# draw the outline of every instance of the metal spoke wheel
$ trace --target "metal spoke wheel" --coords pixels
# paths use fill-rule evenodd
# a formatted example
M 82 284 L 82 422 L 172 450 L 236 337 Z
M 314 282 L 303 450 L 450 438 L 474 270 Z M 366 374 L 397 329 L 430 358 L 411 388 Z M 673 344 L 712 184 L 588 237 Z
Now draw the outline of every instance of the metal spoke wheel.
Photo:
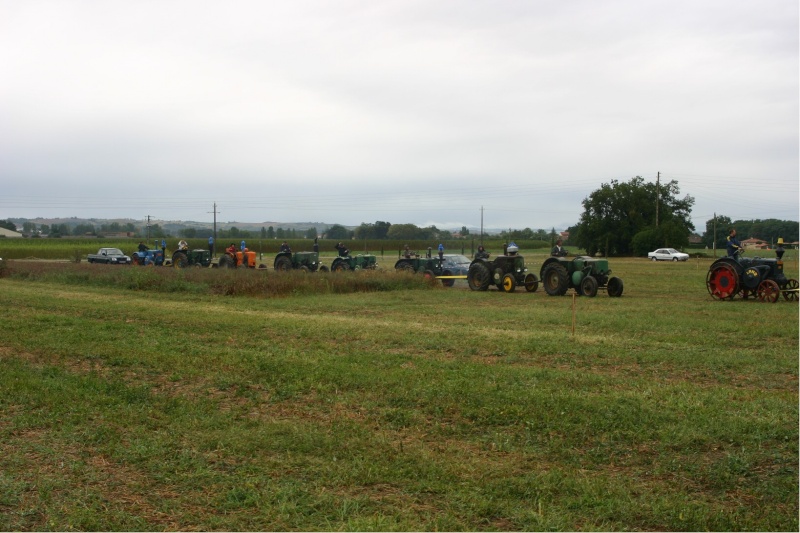
M 781 291 L 777 283 L 773 280 L 764 280 L 759 285 L 757 291 L 758 299 L 763 302 L 773 303 L 777 302 L 779 296 Z
M 800 284 L 797 279 L 789 279 L 785 285 L 782 291 L 783 296 L 786 301 L 792 301 L 797 302 L 800 298 L 798 291 Z

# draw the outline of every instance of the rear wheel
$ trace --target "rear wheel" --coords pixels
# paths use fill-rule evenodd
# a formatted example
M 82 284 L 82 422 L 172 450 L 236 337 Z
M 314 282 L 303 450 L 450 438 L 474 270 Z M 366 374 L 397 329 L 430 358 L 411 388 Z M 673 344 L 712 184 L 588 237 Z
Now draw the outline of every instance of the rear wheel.
M 319 270 L 319 272 L 321 272 L 325 273 L 329 271 L 328 267 L 324 265 L 320 265 Z
M 526 292 L 537 292 L 539 282 L 535 274 L 531 273 L 527 273 L 524 279 L 524 284 Z
M 502 279 L 502 289 L 508 293 L 513 292 L 516 288 L 516 281 L 514 275 L 509 273 L 504 275 Z
M 228 254 L 223 254 L 220 258 L 217 265 L 221 268 L 236 268 L 236 260 L 232 256 Z
M 285 256 L 277 258 L 275 262 L 274 267 L 276 271 L 288 271 L 292 269 L 292 263 L 290 258 Z
M 777 283 L 773 280 L 764 280 L 759 285 L 757 291 L 758 299 L 762 302 L 773 303 L 777 302 L 780 293 L 780 289 Z
M 719 299 L 733 299 L 739 291 L 739 282 L 738 275 L 732 266 L 723 263 L 718 265 L 710 270 L 707 276 L 707 288 L 712 297 Z
M 344 272 L 350 270 L 350 268 L 348 264 L 343 261 L 341 261 L 332 266 L 332 270 L 335 272 Z
M 789 279 L 785 285 L 782 293 L 785 300 L 788 301 L 793 301 L 797 302 L 799 298 L 798 292 L 798 288 L 800 285 L 796 279 Z
M 134 253 L 131 257 L 131 261 L 133 265 L 138 265 L 140 264 L 140 260 L 138 256 L 135 254 Z
M 471 290 L 486 291 L 488 288 L 491 281 L 491 274 L 487 265 L 482 262 L 475 262 L 469 268 L 467 278 L 468 284 Z
M 607 294 L 611 297 L 620 297 L 623 292 L 623 282 L 620 278 L 616 277 L 612 277 L 608 280 L 607 287 Z
M 568 288 L 568 276 L 566 268 L 560 264 L 556 263 L 553 263 L 546 266 L 542 276 L 542 282 L 548 295 L 553 296 L 560 296 L 565 294 Z
M 188 267 L 188 258 L 186 254 L 182 252 L 178 252 L 173 255 L 173 266 L 180 269 Z
M 677 256 L 676 258 L 675 256 L 673 259 L 673 262 L 677 262 L 678 260 Z
M 592 276 L 586 276 L 581 282 L 580 286 L 582 294 L 588 297 L 595 297 L 597 293 L 598 288 L 598 284 L 596 279 Z

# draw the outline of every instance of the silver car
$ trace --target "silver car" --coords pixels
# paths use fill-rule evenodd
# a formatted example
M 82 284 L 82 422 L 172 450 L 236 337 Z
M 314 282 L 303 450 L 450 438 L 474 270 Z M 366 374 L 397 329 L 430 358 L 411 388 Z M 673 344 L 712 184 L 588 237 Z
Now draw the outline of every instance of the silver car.
M 648 253 L 648 258 L 654 261 L 686 261 L 689 259 L 689 255 L 678 251 L 673 248 L 662 248 Z

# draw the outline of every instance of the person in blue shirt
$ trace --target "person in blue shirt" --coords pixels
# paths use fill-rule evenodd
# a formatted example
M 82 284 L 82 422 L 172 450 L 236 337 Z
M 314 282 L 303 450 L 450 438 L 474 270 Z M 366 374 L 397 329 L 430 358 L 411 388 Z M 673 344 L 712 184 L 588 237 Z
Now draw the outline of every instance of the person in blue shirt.
M 442 260 L 443 258 L 444 249 L 443 244 L 440 243 L 438 246 L 438 251 L 439 259 Z
M 208 245 L 209 251 L 212 257 L 213 257 L 214 253 L 214 240 L 213 236 L 210 236 L 208 240 Z
M 735 228 L 731 229 L 727 238 L 727 257 L 735 258 L 739 254 L 743 253 L 743 249 L 741 246 L 741 244 L 736 237 L 736 232 Z
M 243 253 L 245 251 L 246 245 L 245 240 L 242 240 L 240 244 L 240 249 Z

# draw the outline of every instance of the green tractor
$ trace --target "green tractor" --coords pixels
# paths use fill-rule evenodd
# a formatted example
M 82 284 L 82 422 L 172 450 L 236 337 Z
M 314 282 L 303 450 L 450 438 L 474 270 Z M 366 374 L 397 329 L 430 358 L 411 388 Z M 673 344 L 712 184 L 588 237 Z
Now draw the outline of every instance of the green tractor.
M 412 257 L 403 257 L 395 263 L 395 270 L 398 272 L 421 273 L 428 279 L 434 279 L 441 276 L 447 277 L 441 280 L 443 287 L 454 287 L 455 279 L 449 277 L 454 276 L 454 272 L 450 269 L 444 266 L 444 261 L 436 257 L 423 257 L 416 256 Z
M 206 249 L 196 249 L 192 250 L 186 249 L 179 249 L 172 254 L 172 265 L 176 268 L 185 268 L 190 266 L 199 267 L 209 267 L 211 264 L 211 252 Z
M 375 255 L 363 254 L 353 256 L 349 255 L 336 257 L 331 266 L 331 271 L 336 272 L 341 272 L 350 270 L 357 271 L 363 269 L 369 269 L 373 270 L 377 268 L 377 258 Z
M 623 281 L 617 277 L 610 277 L 611 271 L 608 265 L 608 260 L 603 258 L 597 259 L 586 256 L 577 256 L 571 259 L 563 257 L 549 257 L 543 264 L 540 271 L 540 275 L 544 288 L 548 295 L 553 296 L 564 295 L 568 289 L 573 288 L 580 295 L 595 297 L 599 289 L 605 290 L 610 297 L 620 297 L 623 292 Z
M 525 266 L 524 258 L 517 253 L 518 249 L 514 244 L 507 247 L 506 255 L 500 255 L 491 260 L 487 258 L 475 258 L 470 265 L 467 276 L 467 281 L 471 290 L 486 291 L 492 284 L 505 292 L 513 292 L 518 285 L 523 285 L 528 292 L 535 292 L 538 288 L 539 281 L 535 274 L 528 272 Z
M 274 263 L 274 269 L 277 271 L 287 271 L 295 269 L 304 272 L 327 272 L 329 268 L 319 263 L 319 252 L 279 252 L 275 258 Z

